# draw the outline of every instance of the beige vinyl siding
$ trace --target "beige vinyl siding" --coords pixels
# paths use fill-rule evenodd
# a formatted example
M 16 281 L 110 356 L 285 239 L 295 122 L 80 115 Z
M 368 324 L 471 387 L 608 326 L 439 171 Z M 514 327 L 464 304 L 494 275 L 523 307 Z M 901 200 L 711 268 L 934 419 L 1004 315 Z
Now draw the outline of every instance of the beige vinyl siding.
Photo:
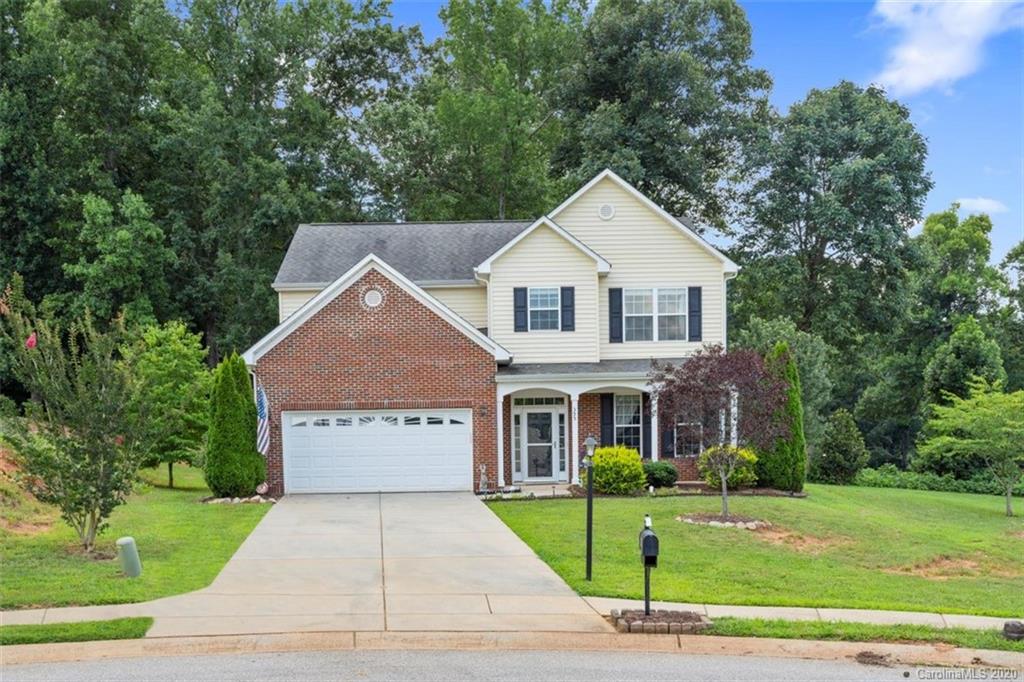
M 278 292 L 279 306 L 279 322 L 281 322 L 297 310 L 320 291 L 320 289 L 312 289 L 310 290 L 291 290 Z
M 725 292 L 724 270 L 722 262 L 614 182 L 605 178 L 554 217 L 553 220 L 611 263 L 610 275 L 600 279 L 599 322 L 598 334 L 601 359 L 617 359 L 659 357 L 677 357 L 691 353 L 702 345 L 725 342 L 724 296 Z M 674 341 L 609 343 L 608 289 L 613 287 L 630 288 L 657 288 L 702 286 L 702 342 Z M 598 217 L 598 207 L 606 203 L 615 206 L 615 216 L 607 222 Z
M 516 363 L 570 362 L 593 362 L 598 360 L 597 318 L 598 296 L 598 275 L 595 261 L 548 227 L 542 225 L 494 261 L 488 289 L 488 304 L 490 313 L 489 336 L 511 352 Z M 517 287 L 575 287 L 575 332 L 552 331 L 514 332 L 513 290 Z
M 440 301 L 475 327 L 480 328 L 487 327 L 487 301 L 486 286 L 451 287 L 424 287 L 425 291 Z

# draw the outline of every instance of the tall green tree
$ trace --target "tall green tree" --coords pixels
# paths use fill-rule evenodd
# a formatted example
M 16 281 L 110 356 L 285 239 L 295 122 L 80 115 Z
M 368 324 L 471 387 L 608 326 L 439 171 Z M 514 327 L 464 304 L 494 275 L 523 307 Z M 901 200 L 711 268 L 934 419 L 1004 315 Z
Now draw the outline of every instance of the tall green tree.
M 1024 390 L 1024 240 L 1012 248 L 1003 259 L 1000 268 L 1007 283 L 1005 303 L 990 317 L 993 334 L 999 343 L 1007 376 L 1006 386 L 1008 391 Z
M 383 159 L 380 184 L 398 216 L 425 220 L 536 217 L 549 209 L 556 197 L 549 167 L 550 154 L 562 136 L 563 126 L 550 100 L 563 72 L 575 56 L 585 5 L 579 0 L 451 0 L 440 12 L 446 34 L 424 52 L 423 71 L 405 94 L 372 109 L 368 129 Z
M 951 396 L 967 397 L 972 379 L 976 377 L 991 383 L 1003 383 L 1006 377 L 998 344 L 986 336 L 980 324 L 972 317 L 967 317 L 957 325 L 948 341 L 940 345 L 924 370 L 924 390 L 926 402 L 933 405 L 949 403 Z
M 204 362 L 207 351 L 202 347 L 199 335 L 190 333 L 183 323 L 176 321 L 144 328 L 139 338 L 124 349 L 125 361 L 136 380 L 133 398 L 133 412 L 140 421 L 144 455 L 143 466 L 167 465 L 168 486 L 174 488 L 174 463 L 194 463 L 201 450 L 207 425 L 210 383 L 210 373 Z
M 215 370 L 210 400 L 210 421 L 204 460 L 204 474 L 206 483 L 217 497 L 234 497 L 251 495 L 259 484 L 265 480 L 266 472 L 265 461 L 256 449 L 256 413 L 251 391 L 249 387 L 244 362 L 238 355 L 232 354 L 221 362 Z
M 824 432 L 824 425 L 827 418 L 826 409 L 831 399 L 833 382 L 829 375 L 838 359 L 834 349 L 829 346 L 817 335 L 800 331 L 792 320 L 783 317 L 767 320 L 755 317 L 747 321 L 742 329 L 730 335 L 730 346 L 734 348 L 749 348 L 767 356 L 779 341 L 786 342 L 799 370 L 801 402 L 803 407 L 803 426 L 808 452 L 816 451 Z
M 905 309 L 907 231 L 920 217 L 923 202 L 933 183 L 925 170 L 926 142 L 910 121 L 909 110 L 875 87 L 862 88 L 846 81 L 826 90 L 812 90 L 804 100 L 793 105 L 770 137 L 757 150 L 755 161 L 761 172 L 746 200 L 750 219 L 737 244 L 746 268 L 737 281 L 737 297 L 751 293 L 767 307 L 756 312 L 760 316 L 789 315 L 801 330 L 819 333 L 828 343 L 844 351 L 857 344 L 867 332 L 886 330 Z M 771 300 L 757 298 L 757 291 L 771 291 Z
M 785 386 L 786 399 L 774 418 L 784 423 L 780 431 L 787 434 L 775 440 L 771 447 L 759 451 L 755 469 L 759 485 L 792 492 L 802 491 L 806 476 L 807 452 L 804 430 L 804 412 L 801 397 L 801 383 L 796 361 L 786 342 L 778 341 L 765 359 L 766 368 Z
M 922 455 L 933 458 L 981 458 L 988 470 L 1005 489 L 1006 515 L 1013 516 L 1012 493 L 1014 487 L 1024 474 L 1024 390 L 1006 394 L 999 385 L 976 378 L 971 380 L 966 397 L 951 395 L 948 404 L 935 406 L 934 412 L 928 423 L 928 437 L 919 445 Z
M 751 66 L 751 29 L 744 10 L 731 0 L 599 0 L 587 21 L 571 70 L 566 75 L 556 101 L 566 132 L 554 155 L 554 169 L 577 186 L 608 166 L 674 215 L 687 214 L 725 231 L 732 193 L 746 149 L 761 135 L 770 116 L 766 95 L 772 84 L 767 72 Z

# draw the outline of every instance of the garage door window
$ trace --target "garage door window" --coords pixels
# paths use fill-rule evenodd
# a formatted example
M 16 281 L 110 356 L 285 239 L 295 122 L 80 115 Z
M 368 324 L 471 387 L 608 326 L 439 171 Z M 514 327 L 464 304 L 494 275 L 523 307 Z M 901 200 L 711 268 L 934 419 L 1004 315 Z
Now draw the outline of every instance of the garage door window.
M 330 418 L 316 418 L 313 422 L 313 426 L 318 427 L 323 427 L 330 426 Z
M 336 426 L 345 427 L 352 425 L 352 421 L 351 417 L 337 417 L 336 420 Z
M 293 417 L 291 420 L 291 427 L 304 427 L 308 424 L 306 418 L 302 417 Z
M 404 426 L 419 426 L 421 423 L 421 417 L 417 416 L 405 416 L 404 419 Z
M 427 425 L 444 425 L 444 418 L 439 416 L 427 416 Z

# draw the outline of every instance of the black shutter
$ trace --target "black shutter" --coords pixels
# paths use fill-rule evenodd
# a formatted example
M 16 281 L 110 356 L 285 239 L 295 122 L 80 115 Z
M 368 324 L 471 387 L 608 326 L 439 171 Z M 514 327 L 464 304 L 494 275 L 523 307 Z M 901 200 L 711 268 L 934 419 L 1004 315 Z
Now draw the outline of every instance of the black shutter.
M 622 288 L 609 288 L 609 339 L 611 343 L 621 343 L 623 339 L 623 317 L 622 313 L 623 307 Z
M 514 332 L 524 332 L 528 331 L 527 287 L 518 287 L 513 289 L 514 297 Z
M 608 393 L 600 394 L 601 404 L 601 425 L 600 444 L 604 446 L 614 445 L 614 394 Z
M 660 446 L 662 458 L 671 458 L 675 457 L 675 432 L 674 427 L 671 426 L 667 427 L 663 427 Z M 666 417 L 663 413 L 660 417 Z
M 561 331 L 575 331 L 575 324 L 574 287 L 561 287 Z
M 650 403 L 649 394 L 641 394 L 642 399 L 641 420 L 642 439 L 641 448 L 641 455 L 643 459 L 651 459 L 651 443 L 652 425 L 650 412 Z
M 688 322 L 688 341 L 702 341 L 702 287 L 689 287 L 688 292 L 688 313 L 689 317 Z

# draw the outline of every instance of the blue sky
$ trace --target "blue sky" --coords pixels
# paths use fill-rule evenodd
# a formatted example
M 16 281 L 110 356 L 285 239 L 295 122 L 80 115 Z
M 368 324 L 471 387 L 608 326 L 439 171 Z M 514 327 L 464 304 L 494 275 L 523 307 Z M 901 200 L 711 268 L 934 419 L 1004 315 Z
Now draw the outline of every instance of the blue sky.
M 768 70 L 774 79 L 773 102 L 783 112 L 812 88 L 827 88 L 843 78 L 861 84 L 880 83 L 911 109 L 913 121 L 929 141 L 928 168 L 936 185 L 927 199 L 926 212 L 939 211 L 960 200 L 963 214 L 987 211 L 994 222 L 992 262 L 998 262 L 1011 246 L 1024 238 L 1024 2 L 975 0 L 968 2 L 786 2 L 741 0 L 753 28 L 754 64 Z M 443 29 L 437 17 L 441 0 L 395 0 L 392 8 L 397 24 L 419 23 L 428 39 L 438 36 Z

